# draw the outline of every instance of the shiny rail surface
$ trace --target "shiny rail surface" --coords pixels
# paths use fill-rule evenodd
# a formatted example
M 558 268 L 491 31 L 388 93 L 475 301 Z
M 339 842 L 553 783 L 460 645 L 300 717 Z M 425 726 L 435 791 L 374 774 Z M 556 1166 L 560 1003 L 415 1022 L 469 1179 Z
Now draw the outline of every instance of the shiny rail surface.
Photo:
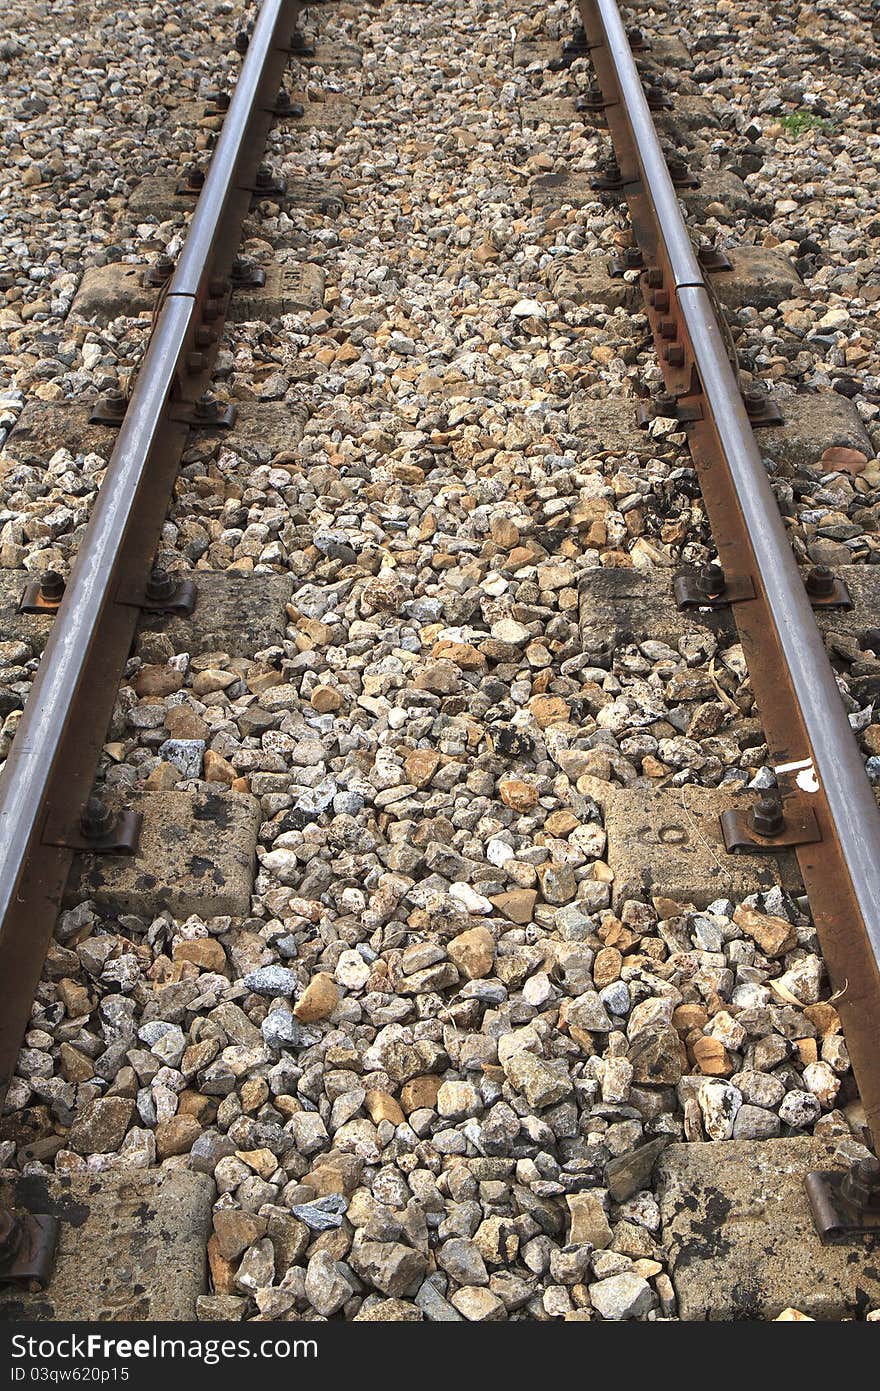
M 667 389 L 681 405 L 700 417 L 686 427 L 721 565 L 728 579 L 751 582 L 755 596 L 731 603 L 779 786 L 787 826 L 815 818 L 818 838 L 795 846 L 836 1001 L 875 1146 L 880 1134 L 880 813 L 837 689 L 835 678 L 762 461 L 713 306 L 713 298 L 690 238 L 615 0 L 579 0 L 580 14 L 605 105 L 605 115 L 620 170 L 621 185 L 644 266 L 639 278 Z M 660 314 L 652 302 L 658 286 L 670 297 L 661 317 L 675 320 L 675 336 L 659 332 Z M 668 353 L 672 341 L 681 351 Z
M 229 277 L 254 187 L 301 4 L 299 0 L 264 0 L 176 270 L 168 287 L 103 482 L 32 687 L 0 784 L 0 1098 L 12 1074 L 72 862 L 82 814 L 90 795 L 101 750 L 141 608 L 131 596 L 144 593 L 190 426 L 179 418 L 208 387 L 231 287 Z M 213 344 L 196 346 L 196 334 L 210 297 Z

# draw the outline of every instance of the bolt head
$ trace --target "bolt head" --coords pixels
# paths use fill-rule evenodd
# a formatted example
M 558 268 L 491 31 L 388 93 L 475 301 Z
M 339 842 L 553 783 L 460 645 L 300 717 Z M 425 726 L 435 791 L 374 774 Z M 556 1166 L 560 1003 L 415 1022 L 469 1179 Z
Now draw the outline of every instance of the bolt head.
M 716 597 L 723 592 L 726 582 L 724 570 L 720 565 L 712 563 L 706 565 L 701 568 L 696 578 L 696 584 L 699 591 L 707 597 Z
M 768 794 L 761 797 L 752 810 L 750 816 L 750 821 L 753 828 L 758 834 L 769 836 L 778 833 L 784 825 L 784 814 L 781 800 L 778 794 Z
M 65 588 L 65 582 L 63 577 L 58 571 L 48 570 L 40 577 L 40 592 L 43 598 L 50 600 L 60 599 L 63 595 Z
M 169 598 L 174 592 L 174 581 L 171 575 L 162 567 L 155 567 L 148 578 L 145 588 L 146 596 L 154 602 Z
M 833 573 L 827 565 L 816 565 L 811 568 L 806 579 L 806 588 L 808 593 L 813 596 L 820 597 L 826 596 L 832 593 L 834 589 L 834 578 Z
M 108 834 L 118 818 L 115 812 L 98 796 L 91 796 L 80 818 L 80 827 L 84 836 L 89 839 L 96 840 Z

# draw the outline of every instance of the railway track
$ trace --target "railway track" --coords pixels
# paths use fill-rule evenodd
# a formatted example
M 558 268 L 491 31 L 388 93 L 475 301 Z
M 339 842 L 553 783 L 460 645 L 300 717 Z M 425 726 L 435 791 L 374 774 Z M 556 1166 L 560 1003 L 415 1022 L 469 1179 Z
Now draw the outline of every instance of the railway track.
M 243 61 L 233 90 L 192 111 L 216 138 L 209 164 L 143 194 L 164 226 L 196 199 L 172 258 L 99 268 L 71 310 L 85 326 L 150 316 L 129 386 L 69 408 L 70 454 L 88 460 L 95 431 L 119 431 L 68 576 L 43 575 L 2 618 L 11 668 L 39 654 L 0 781 L 0 1080 L 8 1092 L 5 1153 L 31 1176 L 194 1172 L 212 1279 L 199 1316 L 474 1319 L 705 1316 L 701 1292 L 669 1278 L 693 1264 L 694 1238 L 676 1227 L 675 1196 L 707 1140 L 765 1150 L 814 1134 L 805 1169 L 814 1239 L 872 1243 L 877 1165 L 867 1149 L 877 1127 L 879 811 L 855 734 L 871 721 L 827 655 L 874 680 L 872 565 L 831 565 L 787 534 L 786 478 L 760 439 L 796 434 L 795 407 L 742 380 L 736 338 L 720 306 L 726 276 L 749 305 L 768 288 L 707 235 L 725 221 L 698 167 L 700 122 L 712 116 L 664 78 L 692 61 L 676 34 L 627 33 L 614 0 L 582 0 L 580 32 L 562 49 L 520 39 L 494 60 L 502 105 L 515 108 L 526 189 L 476 181 L 454 220 L 441 200 L 492 118 L 476 105 L 418 214 L 407 184 L 426 108 L 402 111 L 401 164 L 364 157 L 392 110 L 355 79 L 400 50 L 376 18 L 346 17 L 334 89 L 279 96 L 287 66 L 310 59 L 293 0 L 267 0 L 236 41 Z M 28 1218 L 20 1180 L 7 1181 L 7 1274 L 52 1285 L 52 1202 Z M 857 411 L 842 392 L 819 462 L 863 472 L 873 451 Z M 373 178 L 399 207 L 380 228 L 414 257 L 408 270 L 387 266 L 360 196 Z M 530 127 L 575 128 L 576 170 L 529 154 Z M 12 476 L 47 426 L 31 411 L 9 437 Z M 330 284 L 333 250 L 362 248 L 369 274 Z M 550 96 L 529 111 L 512 78 L 545 68 Z M 625 340 L 592 356 L 597 305 Z M 823 1314 L 857 1310 L 837 1267 Z M 773 272 L 796 303 L 801 279 L 782 255 Z M 262 161 L 298 146 L 292 179 Z M 781 1297 L 758 1283 L 750 1296 L 765 1317 Z M 440 44 L 428 5 L 411 22 Z M 421 272 L 442 237 L 445 273 Z M 198 535 L 200 499 L 216 527 Z

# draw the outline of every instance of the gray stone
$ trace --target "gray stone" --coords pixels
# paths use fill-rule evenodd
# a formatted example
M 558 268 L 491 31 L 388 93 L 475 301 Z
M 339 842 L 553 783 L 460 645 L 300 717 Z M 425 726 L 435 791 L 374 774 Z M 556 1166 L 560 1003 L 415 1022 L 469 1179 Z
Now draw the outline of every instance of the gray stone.
M 648 1187 L 654 1166 L 667 1142 L 666 1137 L 659 1137 L 648 1143 L 609 1161 L 606 1166 L 605 1177 L 610 1195 L 615 1201 L 620 1203 L 625 1201 L 640 1189 Z
M 594 1308 L 604 1320 L 619 1321 L 643 1316 L 652 1306 L 655 1298 L 647 1281 L 633 1271 L 625 1271 L 589 1285 L 590 1297 Z
M 348 1204 L 347 1199 L 339 1194 L 332 1194 L 311 1202 L 292 1206 L 291 1213 L 312 1230 L 323 1231 L 340 1227 Z
M 243 979 L 244 985 L 253 992 L 270 997 L 279 996 L 292 996 L 297 990 L 299 982 L 295 972 L 277 965 L 268 965 L 246 974 Z
M 159 757 L 175 766 L 183 777 L 196 779 L 201 776 L 205 744 L 205 740 L 185 739 L 168 739 L 161 744 L 158 751 Z
M 350 1255 L 351 1266 L 360 1277 L 386 1295 L 397 1297 L 417 1290 L 425 1274 L 427 1264 L 425 1256 L 419 1252 L 398 1242 L 366 1241 L 355 1242 Z
M 430 1278 L 423 1283 L 415 1297 L 415 1303 L 423 1312 L 426 1319 L 430 1321 L 463 1321 L 462 1315 L 444 1298 Z
M 338 1261 L 334 1260 L 328 1251 L 322 1250 L 314 1254 L 308 1264 L 305 1280 L 305 1293 L 312 1307 L 324 1317 L 329 1317 L 336 1313 L 354 1293 L 354 1288 L 346 1277 Z

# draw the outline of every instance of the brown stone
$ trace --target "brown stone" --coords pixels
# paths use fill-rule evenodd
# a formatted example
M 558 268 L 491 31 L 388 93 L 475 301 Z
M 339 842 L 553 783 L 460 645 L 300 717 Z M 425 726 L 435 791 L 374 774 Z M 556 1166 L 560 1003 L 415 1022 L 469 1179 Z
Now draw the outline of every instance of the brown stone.
M 184 683 L 182 673 L 169 665 L 145 665 L 137 674 L 133 683 L 136 694 L 140 697 L 153 696 L 166 696 L 174 693 L 181 689 Z
M 57 982 L 56 993 L 64 1005 L 69 1018 L 80 1018 L 89 1014 L 91 1010 L 91 1004 L 88 991 L 84 985 L 69 978 L 63 978 Z
M 439 1091 L 443 1079 L 438 1076 L 429 1074 L 413 1078 L 402 1086 L 400 1100 L 403 1111 L 408 1115 L 415 1110 L 424 1109 L 435 1109 Z
M 334 1152 L 323 1157 L 317 1166 L 302 1177 L 302 1183 L 313 1189 L 318 1197 L 339 1193 L 350 1195 L 359 1184 L 363 1168 L 363 1160 L 355 1154 Z
M 826 472 L 836 471 L 845 472 L 854 476 L 864 472 L 868 459 L 867 455 L 860 450 L 844 446 L 832 446 L 824 451 L 821 457 L 820 464 Z
M 146 791 L 169 791 L 175 787 L 181 776 L 179 770 L 172 764 L 162 761 L 152 770 L 145 781 L 144 786 Z
M 581 1192 L 566 1195 L 566 1202 L 569 1208 L 570 1224 L 569 1243 L 578 1245 L 588 1243 L 597 1250 L 607 1248 L 614 1237 L 600 1196 L 596 1193 Z
M 508 518 L 497 515 L 490 520 L 490 535 L 496 544 L 510 551 L 519 544 L 520 535 L 518 527 Z
M 191 1115 L 179 1113 L 173 1117 L 158 1124 L 155 1133 L 157 1158 L 163 1160 L 174 1155 L 181 1155 L 189 1152 L 193 1144 L 202 1132 L 202 1127 L 196 1118 Z
M 531 810 L 538 804 L 538 791 L 531 785 L 517 778 L 508 776 L 500 779 L 498 783 L 498 790 L 504 804 L 517 812 L 525 813 Z
M 515 889 L 492 896 L 491 901 L 494 907 L 511 921 L 521 924 L 526 924 L 532 921 L 534 910 L 538 895 L 536 890 L 528 889 Z
M 730 1077 L 734 1070 L 733 1064 L 723 1044 L 717 1039 L 710 1036 L 701 1035 L 693 1041 L 692 1050 L 695 1062 L 701 1073 L 708 1076 Z
M 214 1292 L 221 1295 L 231 1294 L 235 1293 L 235 1265 L 224 1257 L 219 1250 L 219 1245 L 216 1235 L 212 1235 L 209 1239 L 207 1245 L 207 1255 L 212 1287 Z
M 427 786 L 433 777 L 440 763 L 440 754 L 432 749 L 414 749 L 407 754 L 404 760 L 404 768 L 407 782 L 419 789 Z
M 294 1009 L 295 1016 L 301 1023 L 313 1023 L 328 1018 L 336 1007 L 339 1000 L 339 990 L 332 976 L 325 972 L 319 972 L 312 979 Z
M 544 729 L 556 723 L 568 722 L 570 713 L 567 701 L 560 696 L 544 695 L 535 695 L 528 701 L 528 708 L 539 727 Z
M 172 738 L 188 740 L 206 740 L 209 734 L 209 729 L 206 723 L 197 712 L 187 705 L 179 705 L 171 708 L 167 713 L 165 719 L 165 727 Z
M 490 930 L 484 926 L 476 926 L 455 937 L 449 942 L 447 950 L 450 958 L 468 979 L 478 979 L 489 975 L 492 970 L 495 954 L 495 940 Z
M 596 989 L 600 990 L 619 979 L 623 961 L 622 953 L 615 947 L 604 946 L 597 954 L 593 966 L 593 978 Z
M 178 1096 L 178 1114 L 194 1117 L 203 1128 L 211 1123 L 216 1116 L 217 1108 L 217 1102 L 215 1098 L 211 1098 L 191 1089 L 186 1089 Z
M 203 777 L 205 781 L 220 783 L 231 787 L 237 776 L 236 771 L 229 762 L 213 749 L 206 749 L 203 758 Z
M 65 1081 L 76 1084 L 88 1081 L 94 1076 L 94 1068 L 90 1059 L 85 1055 L 68 1043 L 63 1042 L 60 1047 L 60 1055 L 61 1071 Z
M 236 1150 L 236 1157 L 244 1163 L 265 1180 L 269 1180 L 278 1168 L 278 1160 L 271 1150 L 265 1147 L 261 1147 L 251 1150 Z
M 436 659 L 447 659 L 463 670 L 482 670 L 486 664 L 486 660 L 482 653 L 472 644 L 447 640 L 436 642 L 432 650 L 432 657 Z
M 342 694 L 336 687 L 328 685 L 317 685 L 310 696 L 311 706 L 320 713 L 326 713 L 333 712 L 341 708 L 344 702 Z
M 225 690 L 239 679 L 236 673 L 221 669 L 210 667 L 198 671 L 192 681 L 192 689 L 195 694 L 201 696 L 214 693 L 221 690 Z
M 453 694 L 459 690 L 460 684 L 460 670 L 454 663 L 448 660 L 430 661 L 425 667 L 416 672 L 413 678 L 413 683 L 416 689 L 425 690 L 441 695 Z
M 119 1150 L 134 1113 L 134 1102 L 129 1098 L 107 1096 L 98 1098 L 88 1103 L 74 1121 L 69 1133 L 69 1148 L 82 1155 L 111 1153 Z
M 374 1089 L 367 1092 L 365 1102 L 366 1108 L 374 1124 L 378 1125 L 381 1121 L 386 1120 L 396 1126 L 403 1123 L 405 1119 L 404 1113 L 399 1103 L 389 1092 L 378 1089 Z
M 841 1028 L 840 1018 L 834 1006 L 826 1001 L 805 1006 L 803 1012 L 805 1016 L 816 1028 L 822 1038 L 840 1032 Z
M 676 1007 L 673 1013 L 672 1020 L 673 1025 L 680 1034 L 685 1035 L 694 1029 L 702 1030 L 708 1021 L 708 1012 L 702 1004 L 696 1003 L 685 1003 Z
M 224 1259 L 231 1262 L 242 1256 L 247 1248 L 266 1234 L 267 1218 L 239 1209 L 221 1209 L 214 1212 L 213 1220 L 216 1248 Z
M 797 944 L 797 935 L 793 926 L 786 920 L 778 917 L 766 915 L 745 906 L 738 906 L 734 913 L 734 922 L 750 937 L 754 940 L 765 956 L 772 957 L 782 956 Z
M 172 953 L 173 960 L 191 961 L 205 971 L 223 972 L 227 962 L 226 954 L 220 943 L 214 938 L 207 937 L 179 942 L 174 946 Z
M 553 837 L 564 838 L 580 825 L 577 817 L 571 812 L 566 809 L 561 809 L 550 813 L 545 822 L 545 831 Z

